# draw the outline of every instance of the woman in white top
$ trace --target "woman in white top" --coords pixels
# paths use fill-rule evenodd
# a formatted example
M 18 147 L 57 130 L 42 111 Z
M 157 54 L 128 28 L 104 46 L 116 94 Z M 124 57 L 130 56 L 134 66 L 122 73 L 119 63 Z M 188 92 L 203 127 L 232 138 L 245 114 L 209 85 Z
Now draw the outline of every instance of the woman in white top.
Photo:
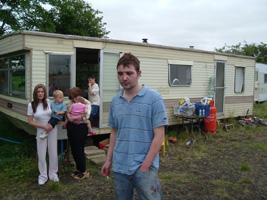
M 28 123 L 32 126 L 37 127 L 37 136 L 36 138 L 37 144 L 38 162 L 38 166 L 40 174 L 38 178 L 38 185 L 44 185 L 48 179 L 48 175 L 50 180 L 57 182 L 59 181 L 57 173 L 58 171 L 58 163 L 57 140 L 57 126 L 53 129 L 47 124 L 51 116 L 52 112 L 50 102 L 47 98 L 47 92 L 46 88 L 43 84 L 39 84 L 35 86 L 33 93 L 33 101 L 28 104 L 28 108 L 27 112 L 28 118 Z M 47 150 L 48 148 L 49 160 L 49 171 L 47 176 L 47 169 L 46 156 Z M 47 138 L 42 139 L 38 136 L 44 131 L 49 133 Z M 35 121 L 32 119 L 35 118 Z

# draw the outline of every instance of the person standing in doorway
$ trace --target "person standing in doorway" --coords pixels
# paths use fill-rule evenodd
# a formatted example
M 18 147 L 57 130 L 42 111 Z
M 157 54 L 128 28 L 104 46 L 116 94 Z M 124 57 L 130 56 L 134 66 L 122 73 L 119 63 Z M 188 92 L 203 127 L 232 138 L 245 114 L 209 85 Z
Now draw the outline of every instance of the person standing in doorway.
M 135 56 L 130 53 L 126 53 L 118 62 L 117 67 L 117 76 L 120 83 L 123 88 L 120 93 L 113 97 L 110 107 L 109 121 L 108 125 L 112 127 L 110 138 L 110 143 L 106 161 L 102 167 L 101 171 L 104 176 L 110 175 L 110 168 L 112 164 L 114 183 L 115 199 L 119 200 L 128 199 L 134 199 L 134 187 L 140 199 L 162 199 L 162 194 L 158 176 L 159 160 L 159 152 L 165 136 L 165 127 L 168 123 L 165 106 L 161 95 L 156 91 L 149 88 L 144 85 L 139 84 L 139 78 L 141 77 L 140 62 Z
M 92 73 L 88 78 L 88 84 L 89 88 L 88 89 L 88 98 L 92 105 L 92 108 L 91 113 L 89 119 L 90 122 L 92 122 L 99 111 L 100 99 L 99 91 L 99 87 L 95 80 L 95 77 Z

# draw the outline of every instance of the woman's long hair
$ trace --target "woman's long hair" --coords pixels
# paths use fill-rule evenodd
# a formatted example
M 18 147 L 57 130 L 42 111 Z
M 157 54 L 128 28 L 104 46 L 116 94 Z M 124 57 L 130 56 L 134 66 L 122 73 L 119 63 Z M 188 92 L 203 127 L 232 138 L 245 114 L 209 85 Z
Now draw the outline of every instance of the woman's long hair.
M 46 87 L 42 84 L 37 84 L 34 89 L 33 94 L 33 101 L 31 103 L 33 111 L 35 114 L 38 104 L 39 104 L 39 100 L 37 95 L 37 91 L 40 87 L 41 88 L 44 90 L 44 98 L 42 99 L 43 105 L 43 109 L 46 110 L 48 106 L 47 99 L 47 92 Z

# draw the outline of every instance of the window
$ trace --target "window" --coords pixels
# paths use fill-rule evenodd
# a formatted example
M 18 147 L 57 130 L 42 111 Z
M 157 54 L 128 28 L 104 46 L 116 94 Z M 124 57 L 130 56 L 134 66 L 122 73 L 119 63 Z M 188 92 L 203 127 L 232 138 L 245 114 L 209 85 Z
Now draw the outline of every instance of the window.
M 1 80 L 0 89 L 0 94 L 16 97 L 21 98 L 25 98 L 25 54 L 21 55 L 12 56 L 4 58 L 0 58 L 0 76 Z
M 235 70 L 235 92 L 238 93 L 244 92 L 244 81 L 245 75 L 244 77 L 245 72 L 245 68 L 243 67 L 236 67 Z
M 191 85 L 191 65 L 178 65 L 170 64 L 169 67 L 169 82 L 170 86 L 184 86 Z
M 264 83 L 267 83 L 267 74 L 264 74 Z
M 258 71 L 255 71 L 255 81 L 258 81 Z
M 64 96 L 68 96 L 70 88 L 70 80 L 71 60 L 71 55 L 63 55 L 49 54 L 49 96 L 53 96 L 53 91 L 58 89 L 59 90 L 63 91 L 64 95 Z

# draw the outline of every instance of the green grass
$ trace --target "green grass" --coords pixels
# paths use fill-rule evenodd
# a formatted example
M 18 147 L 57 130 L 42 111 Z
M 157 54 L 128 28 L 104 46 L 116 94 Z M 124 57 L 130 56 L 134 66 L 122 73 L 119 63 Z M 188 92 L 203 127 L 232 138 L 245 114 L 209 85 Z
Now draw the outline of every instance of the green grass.
M 250 171 L 250 167 L 249 166 L 247 163 L 245 163 L 241 165 L 240 168 L 241 171 Z
M 0 139 L 0 172 L 1 170 L 0 176 L 5 173 L 4 179 L 1 179 L 1 182 L 5 182 L 5 179 L 15 181 L 24 181 L 26 177 L 30 174 L 35 173 L 35 169 L 37 165 L 33 167 L 37 162 L 36 155 L 36 151 L 35 138 L 24 132 L 20 130 L 19 131 L 15 128 L 13 124 L 8 121 L 2 113 L 0 113 L 0 122 L 2 122 L 0 128 L 0 137 L 4 139 Z M 13 143 L 15 142 L 21 142 L 21 144 Z

